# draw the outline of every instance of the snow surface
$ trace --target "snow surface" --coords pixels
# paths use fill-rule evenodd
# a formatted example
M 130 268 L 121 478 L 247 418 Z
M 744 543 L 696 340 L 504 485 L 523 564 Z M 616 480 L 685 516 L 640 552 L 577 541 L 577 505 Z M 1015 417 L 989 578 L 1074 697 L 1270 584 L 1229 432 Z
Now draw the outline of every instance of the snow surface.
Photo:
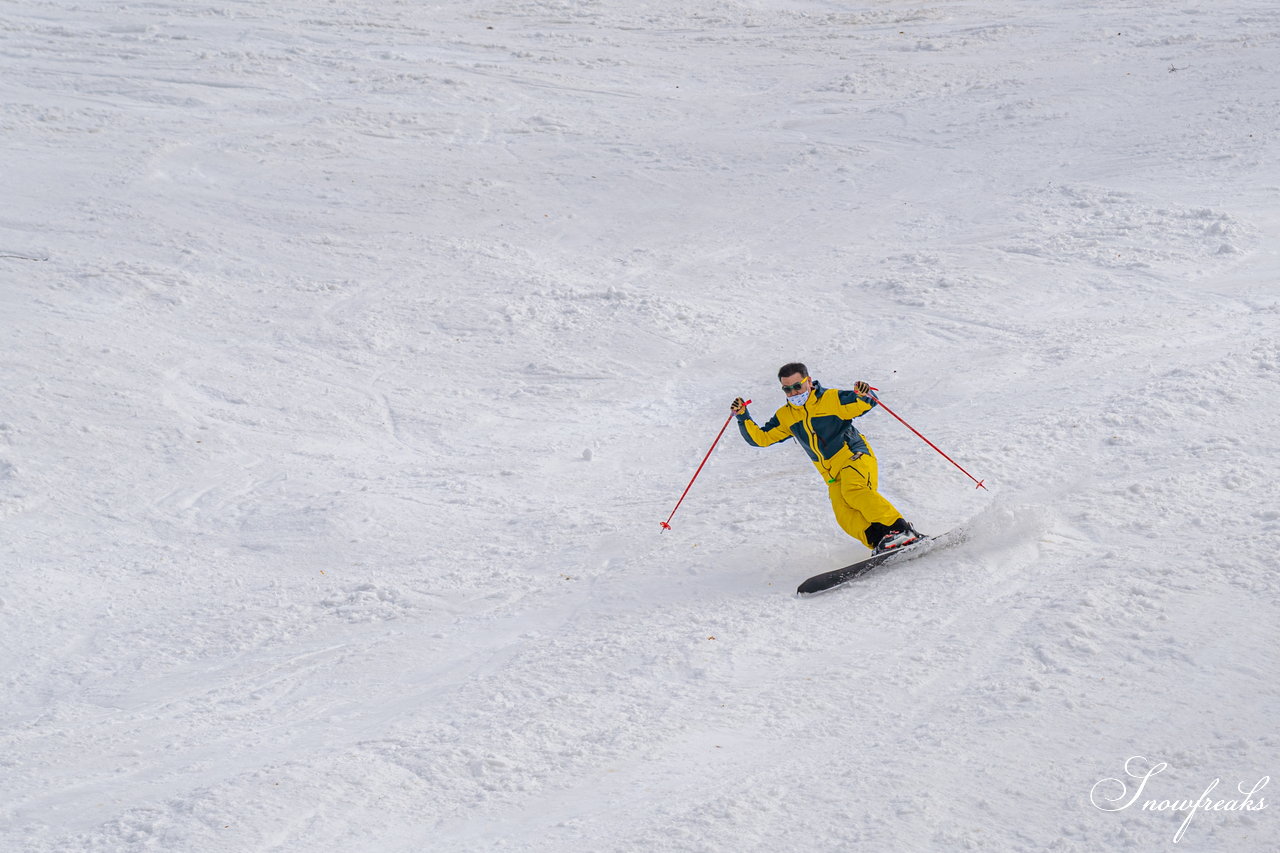
M 4 344 L 0 390 L 0 846 L 5 851 L 1247 851 L 1280 849 L 1280 807 L 1195 813 L 1175 848 L 1182 812 L 1097 807 L 1119 797 L 1127 759 L 1167 763 L 1141 797 L 1171 802 L 1280 775 L 1280 438 L 1280 10 L 1272 0 L 1041 2 L 529 0 L 11 1 L 0 4 L 0 312 Z M 924 531 L 971 523 L 971 540 L 809 600 L 793 596 L 798 581 L 866 553 L 837 529 L 821 482 L 794 445 L 754 450 L 729 431 L 666 534 L 659 529 L 738 395 L 754 397 L 757 417 L 781 402 L 772 373 L 800 358 L 830 387 L 870 380 L 896 410 L 992 488 L 985 494 L 883 412 L 860 422 L 880 455 L 882 487 Z

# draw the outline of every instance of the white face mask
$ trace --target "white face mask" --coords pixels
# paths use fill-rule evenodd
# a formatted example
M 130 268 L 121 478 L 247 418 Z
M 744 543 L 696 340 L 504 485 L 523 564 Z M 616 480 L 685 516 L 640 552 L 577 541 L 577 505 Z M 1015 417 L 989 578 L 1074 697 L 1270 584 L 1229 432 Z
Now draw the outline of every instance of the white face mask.
M 787 400 L 789 404 L 798 407 L 803 407 L 809 398 L 811 393 L 811 389 L 792 396 L 788 396 Z

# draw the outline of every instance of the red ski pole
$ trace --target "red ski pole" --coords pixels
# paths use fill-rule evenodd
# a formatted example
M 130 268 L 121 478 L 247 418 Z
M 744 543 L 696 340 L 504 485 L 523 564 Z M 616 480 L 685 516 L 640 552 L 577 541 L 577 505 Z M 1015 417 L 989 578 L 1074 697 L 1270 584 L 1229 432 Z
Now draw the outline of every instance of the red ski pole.
M 671 529 L 669 522 L 676 512 L 709 458 L 712 452 L 735 415 L 732 412 L 710 447 L 681 496 L 672 512 L 666 521 L 660 523 L 663 531 Z M 743 406 L 750 405 L 751 401 L 746 399 Z
M 976 488 L 986 489 L 984 482 L 977 479 L 913 427 L 894 412 L 877 397 L 879 407 L 896 419 L 910 430 L 918 437 L 946 459 L 977 484 Z M 871 388 L 872 392 L 880 389 Z

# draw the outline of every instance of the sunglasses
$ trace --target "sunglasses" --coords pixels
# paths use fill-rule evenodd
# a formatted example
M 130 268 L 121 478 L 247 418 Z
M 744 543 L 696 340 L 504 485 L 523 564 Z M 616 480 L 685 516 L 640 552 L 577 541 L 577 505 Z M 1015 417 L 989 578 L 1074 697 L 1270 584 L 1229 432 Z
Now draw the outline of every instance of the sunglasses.
M 781 387 L 786 395 L 790 396 L 801 391 L 806 381 L 808 381 L 807 376 L 805 379 L 793 385 L 782 385 Z

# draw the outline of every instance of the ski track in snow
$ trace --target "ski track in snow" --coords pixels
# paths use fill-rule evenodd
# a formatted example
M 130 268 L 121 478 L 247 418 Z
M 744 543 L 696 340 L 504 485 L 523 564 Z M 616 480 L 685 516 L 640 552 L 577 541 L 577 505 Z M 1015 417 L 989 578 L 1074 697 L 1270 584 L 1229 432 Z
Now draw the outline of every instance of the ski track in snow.
M 1149 792 L 1162 800 L 1195 797 L 1217 776 L 1225 794 L 1279 770 L 1277 620 L 1280 183 L 1280 13 L 1270 4 L 945 4 L 494 2 L 188 5 L 12 3 L 0 15 L 0 127 L 6 146 L 0 213 L 0 523 L 0 849 L 28 851 L 1037 851 L 1278 849 L 1280 812 L 1200 812 L 1175 847 L 1181 814 L 1095 809 L 1089 791 L 1136 754 L 1170 765 Z M 992 487 L 984 494 L 884 414 L 864 418 L 886 492 L 928 532 L 967 524 L 969 540 L 804 601 L 791 594 L 799 580 L 860 556 L 835 525 L 820 484 L 795 448 L 749 449 L 730 430 L 666 534 L 657 531 L 738 393 L 767 417 L 777 365 L 797 357 L 835 388 L 867 378 L 896 410 Z

